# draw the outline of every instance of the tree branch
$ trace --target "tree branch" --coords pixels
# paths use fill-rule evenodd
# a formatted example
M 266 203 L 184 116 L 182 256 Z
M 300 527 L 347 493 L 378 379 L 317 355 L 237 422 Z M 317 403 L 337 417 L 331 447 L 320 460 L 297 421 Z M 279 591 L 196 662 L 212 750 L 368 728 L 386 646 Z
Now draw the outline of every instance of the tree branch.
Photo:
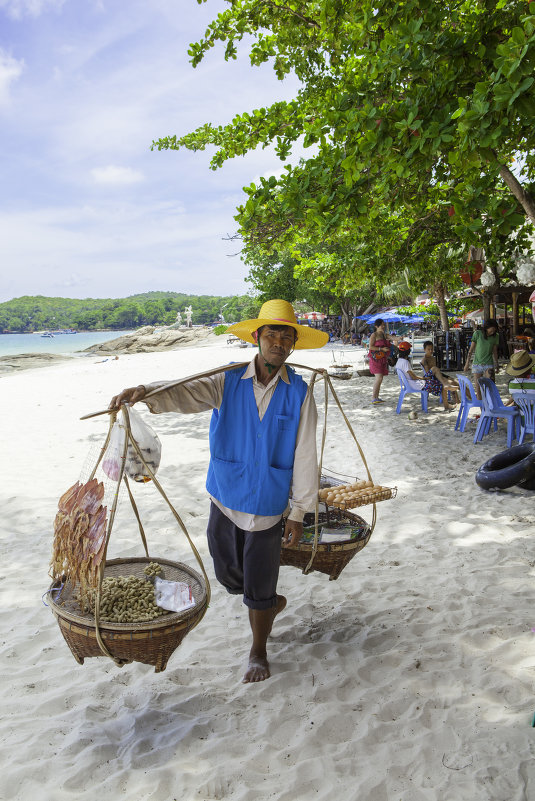
M 262 3 L 270 6 L 278 10 L 286 11 L 302 20 L 307 24 L 321 30 L 321 25 L 314 20 L 308 17 L 303 16 L 296 11 L 284 5 L 278 5 L 272 0 L 261 0 Z
M 526 214 L 535 225 L 535 199 L 527 192 L 525 190 L 516 177 L 506 165 L 500 165 L 500 176 L 509 189 L 525 210 Z

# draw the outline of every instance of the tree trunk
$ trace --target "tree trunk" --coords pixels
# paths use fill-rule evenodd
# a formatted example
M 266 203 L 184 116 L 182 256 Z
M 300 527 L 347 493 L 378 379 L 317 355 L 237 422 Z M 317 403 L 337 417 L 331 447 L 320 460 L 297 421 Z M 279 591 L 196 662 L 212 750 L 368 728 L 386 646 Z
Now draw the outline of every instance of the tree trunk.
M 490 310 L 491 302 L 493 295 L 490 291 L 485 291 L 482 295 L 483 306 L 484 312 L 484 320 L 485 322 L 491 319 L 491 315 Z
M 445 291 L 443 285 L 439 285 L 435 287 L 435 297 L 440 314 L 440 318 L 443 331 L 445 332 L 449 331 L 449 319 L 447 314 L 445 298 Z
M 531 222 L 535 224 L 535 201 L 531 195 L 527 192 L 524 189 L 513 173 L 504 165 L 500 165 L 500 176 L 515 197 L 523 207 Z
M 351 328 L 352 316 L 352 310 L 351 301 L 347 299 L 340 300 L 341 316 L 341 336 L 343 337 L 345 333 L 349 333 Z
M 512 317 L 513 321 L 512 326 L 512 330 L 513 338 L 518 335 L 519 327 L 518 302 L 519 293 L 513 292 L 512 295 Z

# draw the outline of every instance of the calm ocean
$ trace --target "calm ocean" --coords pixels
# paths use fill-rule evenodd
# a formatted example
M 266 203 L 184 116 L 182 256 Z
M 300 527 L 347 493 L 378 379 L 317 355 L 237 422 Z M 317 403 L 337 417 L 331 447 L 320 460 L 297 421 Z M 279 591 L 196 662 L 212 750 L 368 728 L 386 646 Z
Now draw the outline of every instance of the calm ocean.
M 79 332 L 75 334 L 58 334 L 51 337 L 43 337 L 39 334 L 6 334 L 0 335 L 0 357 L 28 353 L 40 353 L 72 355 L 77 351 L 111 340 L 133 332 L 129 331 L 116 332 L 112 331 L 101 332 Z

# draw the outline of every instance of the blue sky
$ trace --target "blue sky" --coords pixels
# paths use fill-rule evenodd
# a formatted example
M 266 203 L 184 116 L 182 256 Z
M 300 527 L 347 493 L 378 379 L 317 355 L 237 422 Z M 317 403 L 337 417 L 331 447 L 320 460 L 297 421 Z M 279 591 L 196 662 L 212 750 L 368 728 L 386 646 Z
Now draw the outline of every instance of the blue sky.
M 201 38 L 207 23 L 228 5 L 222 0 L 211 0 L 201 5 L 191 0 L 0 0 L 0 302 L 23 295 L 78 297 L 119 297 L 155 289 L 202 294 L 242 294 L 250 288 L 245 282 L 247 269 L 238 257 L 229 257 L 239 246 L 222 238 L 235 231 L 234 209 L 243 199 L 242 187 L 261 176 L 280 172 L 282 165 L 271 151 L 264 150 L 230 161 L 216 173 L 208 168 L 209 152 L 150 152 L 151 141 L 165 135 L 186 133 L 205 122 L 224 123 L 238 113 L 294 96 L 295 81 L 278 82 L 270 67 L 251 68 L 244 52 L 237 62 L 225 63 L 222 49 L 214 48 L 200 66 L 193 70 L 187 56 L 188 44 Z

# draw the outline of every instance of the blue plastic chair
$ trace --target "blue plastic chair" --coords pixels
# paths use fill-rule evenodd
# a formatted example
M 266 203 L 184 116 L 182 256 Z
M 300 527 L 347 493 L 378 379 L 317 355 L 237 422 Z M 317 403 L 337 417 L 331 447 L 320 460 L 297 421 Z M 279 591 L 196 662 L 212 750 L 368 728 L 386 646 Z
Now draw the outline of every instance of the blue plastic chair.
M 471 408 L 475 408 L 482 409 L 482 402 L 477 399 L 474 386 L 468 377 L 462 374 L 457 373 L 456 376 L 460 389 L 461 403 L 455 427 L 455 431 L 459 428 L 460 432 L 464 432 L 468 418 L 468 415 Z M 495 420 L 495 428 L 497 424 Z
M 485 378 L 480 378 L 479 382 L 482 392 L 482 412 L 476 430 L 474 438 L 474 444 L 482 440 L 483 436 L 489 433 L 492 421 L 496 422 L 498 418 L 503 418 L 507 420 L 507 448 L 512 447 L 512 443 L 516 436 L 517 421 L 518 423 L 521 415 L 516 407 L 504 405 L 498 390 L 495 384 L 491 379 Z
M 520 433 L 518 439 L 518 444 L 523 444 L 526 433 L 531 433 L 535 442 L 535 397 L 530 397 L 521 392 L 512 392 L 511 396 L 519 410 L 520 414 Z
M 401 388 L 397 406 L 396 409 L 396 413 L 399 414 L 401 410 L 402 403 L 405 395 L 412 393 L 419 393 L 421 397 L 421 403 L 422 409 L 426 414 L 428 411 L 428 392 L 425 390 L 414 389 L 410 388 L 407 375 L 400 369 L 396 368 L 396 371 L 400 382 Z

